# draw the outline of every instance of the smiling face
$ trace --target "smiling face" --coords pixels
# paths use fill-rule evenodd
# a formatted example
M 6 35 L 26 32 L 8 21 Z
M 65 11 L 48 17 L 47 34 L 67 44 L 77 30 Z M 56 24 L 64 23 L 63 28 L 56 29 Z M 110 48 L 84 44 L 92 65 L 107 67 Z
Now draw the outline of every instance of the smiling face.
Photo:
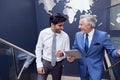
M 51 27 L 53 32 L 58 33 L 60 33 L 64 28 L 64 22 L 59 22 L 61 23 L 55 24 L 51 23 Z
M 93 27 L 89 24 L 88 23 L 86 19 L 85 18 L 81 18 L 83 19 L 80 19 L 79 23 L 79 27 L 84 34 L 86 34 L 92 31 Z

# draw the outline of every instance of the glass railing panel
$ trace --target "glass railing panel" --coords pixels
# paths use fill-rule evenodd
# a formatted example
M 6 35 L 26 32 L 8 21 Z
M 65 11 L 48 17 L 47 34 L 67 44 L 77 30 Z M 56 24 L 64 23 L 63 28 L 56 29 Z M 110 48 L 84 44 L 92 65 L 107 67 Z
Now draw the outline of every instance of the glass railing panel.
M 11 54 L 11 49 L 9 53 L 6 51 L 11 47 L 5 46 L 7 45 L 0 44 L 0 80 L 16 80 L 17 78 L 17 72 L 16 74 L 17 71 L 15 65 L 14 57 L 12 53 Z
M 14 49 L 14 52 L 15 54 L 17 67 L 18 77 L 19 80 L 25 80 L 24 77 L 28 74 L 24 74 L 26 73 L 28 69 L 27 69 L 32 62 L 34 58 L 27 54 L 26 54 L 23 52 L 16 49 Z
M 0 80 L 28 80 L 27 76 L 29 72 L 28 69 L 30 65 L 33 61 L 35 57 L 35 55 L 15 45 L 5 40 L 0 38 Z
M 111 62 L 113 67 L 111 68 L 113 69 L 116 80 L 120 80 L 120 58 L 114 58 L 110 57 Z M 120 49 L 120 37 L 111 37 L 110 39 L 114 45 L 117 49 Z
M 117 49 L 120 49 L 120 8 L 119 10 L 120 6 L 120 0 L 111 0 L 111 5 L 112 6 L 108 7 L 108 14 L 110 14 L 109 18 L 108 19 L 109 23 L 108 21 L 109 25 L 109 26 L 108 30 L 110 35 L 110 39 L 111 41 Z M 120 80 L 120 58 L 114 58 L 110 56 L 109 56 L 111 63 L 112 64 L 110 69 L 113 70 L 114 76 L 115 76 L 115 80 Z

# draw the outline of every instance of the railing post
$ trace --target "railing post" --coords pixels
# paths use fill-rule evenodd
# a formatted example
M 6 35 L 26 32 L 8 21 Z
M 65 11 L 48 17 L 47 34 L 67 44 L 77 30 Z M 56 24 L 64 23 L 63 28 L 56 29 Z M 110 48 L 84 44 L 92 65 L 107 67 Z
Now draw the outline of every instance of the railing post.
M 109 72 L 110 80 L 116 80 L 115 77 L 114 73 L 112 68 L 108 68 L 112 65 L 110 61 L 110 60 L 106 51 L 105 51 L 104 55 L 105 59 L 107 65 L 106 65 L 108 69 L 106 70 Z
M 15 52 L 14 54 L 14 50 L 15 49 L 11 48 L 11 52 L 13 57 L 14 67 L 15 65 L 15 75 L 16 73 L 15 79 L 18 80 L 17 78 L 18 74 L 17 64 L 16 59 Z

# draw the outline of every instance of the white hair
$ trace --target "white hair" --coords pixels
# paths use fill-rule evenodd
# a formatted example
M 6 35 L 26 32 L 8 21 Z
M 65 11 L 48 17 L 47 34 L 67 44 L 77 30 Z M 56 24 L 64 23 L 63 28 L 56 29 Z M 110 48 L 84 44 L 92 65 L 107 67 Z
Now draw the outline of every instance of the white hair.
M 85 24 L 89 24 L 93 27 L 95 27 L 97 21 L 96 16 L 97 15 L 84 14 L 86 15 L 82 15 L 81 14 L 80 19 L 84 19 L 83 18 L 85 19 Z

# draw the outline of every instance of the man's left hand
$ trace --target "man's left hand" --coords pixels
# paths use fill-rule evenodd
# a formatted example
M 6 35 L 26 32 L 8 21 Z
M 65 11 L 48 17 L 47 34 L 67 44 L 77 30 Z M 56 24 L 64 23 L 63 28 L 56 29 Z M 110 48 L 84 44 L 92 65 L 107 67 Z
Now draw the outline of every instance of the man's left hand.
M 118 57 L 120 57 L 120 48 L 117 52 Z

